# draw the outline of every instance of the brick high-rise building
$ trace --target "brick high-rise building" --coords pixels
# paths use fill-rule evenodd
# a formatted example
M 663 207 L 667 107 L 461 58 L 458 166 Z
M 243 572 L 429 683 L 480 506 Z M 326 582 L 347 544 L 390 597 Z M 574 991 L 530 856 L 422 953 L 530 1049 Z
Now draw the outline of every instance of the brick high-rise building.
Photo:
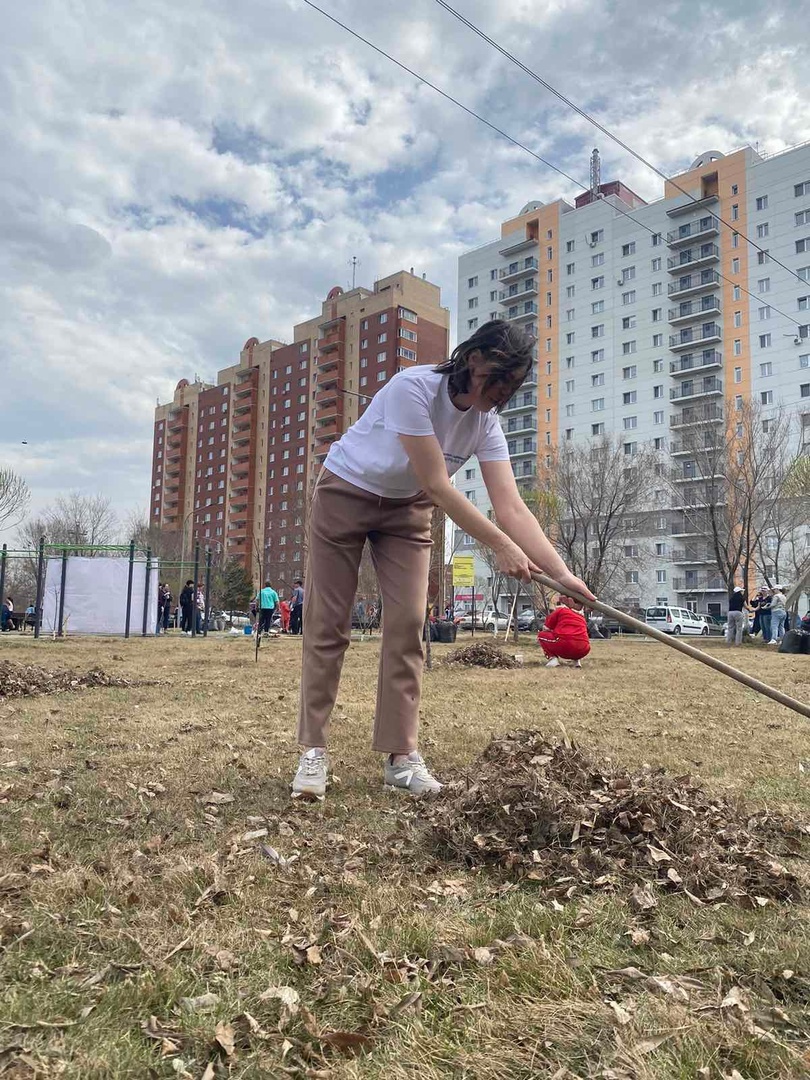
M 400 272 L 375 282 L 374 288 L 331 289 L 319 315 L 294 327 L 292 344 L 249 338 L 237 363 L 218 372 L 216 383 L 179 381 L 172 401 L 155 410 L 150 515 L 151 525 L 179 532 L 187 555 L 196 543 L 238 559 L 256 575 L 260 566 L 277 581 L 287 583 L 304 570 L 307 497 L 310 485 L 331 444 L 358 417 L 376 391 L 402 367 L 441 362 L 448 354 L 449 312 L 442 307 L 439 287 L 411 273 Z

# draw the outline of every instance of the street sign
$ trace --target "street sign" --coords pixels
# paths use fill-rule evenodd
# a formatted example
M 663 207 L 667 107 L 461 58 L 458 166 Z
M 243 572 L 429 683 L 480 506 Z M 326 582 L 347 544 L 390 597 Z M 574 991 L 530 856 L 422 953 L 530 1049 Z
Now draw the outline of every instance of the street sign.
M 455 555 L 453 558 L 453 582 L 454 588 L 461 587 L 473 587 L 475 583 L 474 562 L 474 555 Z

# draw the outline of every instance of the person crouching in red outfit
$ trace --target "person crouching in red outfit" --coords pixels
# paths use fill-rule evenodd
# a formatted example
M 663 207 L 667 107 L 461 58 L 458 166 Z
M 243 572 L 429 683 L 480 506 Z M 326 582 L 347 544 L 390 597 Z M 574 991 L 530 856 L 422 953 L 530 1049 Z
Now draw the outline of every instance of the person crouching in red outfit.
M 581 660 L 591 651 L 586 621 L 582 613 L 582 605 L 574 598 L 560 595 L 553 611 L 547 616 L 543 629 L 538 632 L 537 639 L 548 659 L 547 667 L 557 667 L 561 659 L 572 660 L 575 667 L 581 667 Z

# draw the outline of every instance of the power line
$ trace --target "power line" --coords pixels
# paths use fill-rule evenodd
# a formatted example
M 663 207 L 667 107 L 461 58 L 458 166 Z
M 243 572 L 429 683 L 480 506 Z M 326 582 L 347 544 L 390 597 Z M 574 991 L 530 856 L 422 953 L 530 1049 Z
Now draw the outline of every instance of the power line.
M 594 126 L 607 137 L 695 203 L 701 201 L 680 185 L 588 113 L 520 60 L 444 0 L 435 0 L 440 6 L 483 40 L 512 62 L 565 105 Z M 714 214 L 718 221 L 732 231 L 740 236 L 757 251 L 767 256 L 769 260 L 785 270 L 804 284 L 806 284 L 797 272 L 773 256 L 748 236 L 718 214 Z
M 305 4 L 360 41 L 451 103 L 538 161 L 582 190 L 588 190 L 588 185 L 578 180 L 546 159 L 493 123 L 445 91 L 322 8 L 311 0 L 302 0 Z M 657 231 L 614 203 L 610 203 L 612 208 L 654 236 L 659 235 Z M 719 278 L 726 281 L 754 299 L 761 300 L 759 296 L 721 272 L 716 270 Z M 801 325 L 797 320 L 770 303 L 770 308 L 797 326 Z

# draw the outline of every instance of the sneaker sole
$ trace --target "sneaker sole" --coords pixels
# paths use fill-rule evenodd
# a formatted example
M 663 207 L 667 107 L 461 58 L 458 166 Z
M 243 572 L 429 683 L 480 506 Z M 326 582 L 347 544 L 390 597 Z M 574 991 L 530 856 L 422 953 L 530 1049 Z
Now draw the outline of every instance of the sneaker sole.
M 314 792 L 298 791 L 291 791 L 291 797 L 293 800 L 297 800 L 301 799 L 305 801 L 318 802 L 323 802 L 325 799 L 325 793 L 320 795 Z
M 435 791 L 414 792 L 410 788 L 402 786 L 383 783 L 384 790 L 391 791 L 401 792 L 414 799 L 430 797 L 434 797 L 440 794 L 442 789 Z

